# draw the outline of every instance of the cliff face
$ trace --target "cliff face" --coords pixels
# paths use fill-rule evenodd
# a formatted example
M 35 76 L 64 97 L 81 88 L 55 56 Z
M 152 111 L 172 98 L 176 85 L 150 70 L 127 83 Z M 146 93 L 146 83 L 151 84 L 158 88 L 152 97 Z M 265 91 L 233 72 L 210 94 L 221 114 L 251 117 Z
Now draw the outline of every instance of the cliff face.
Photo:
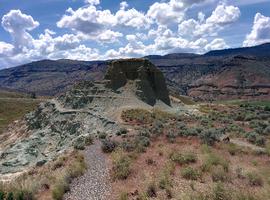
M 210 74 L 205 75 L 193 82 L 190 86 L 188 91 L 188 95 L 195 98 L 199 100 L 211 100 L 242 99 L 269 99 L 270 93 L 270 68 L 269 61 L 260 61 L 256 59 L 250 57 L 236 56 L 224 64 L 217 72 Z
M 108 86 L 115 90 L 125 86 L 130 81 L 134 81 L 136 89 L 135 94 L 143 101 L 150 105 L 155 105 L 156 101 L 159 100 L 163 101 L 165 104 L 170 105 L 169 93 L 166 84 L 165 79 L 162 72 L 149 61 L 144 59 L 129 59 L 125 60 L 121 60 L 113 61 L 107 71 L 105 79 L 110 81 Z

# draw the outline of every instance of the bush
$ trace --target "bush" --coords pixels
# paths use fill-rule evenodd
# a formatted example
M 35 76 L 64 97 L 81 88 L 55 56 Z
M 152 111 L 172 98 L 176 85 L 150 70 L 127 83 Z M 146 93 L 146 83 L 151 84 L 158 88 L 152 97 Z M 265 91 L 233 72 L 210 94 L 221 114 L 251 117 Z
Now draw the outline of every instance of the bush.
M 105 132 L 100 132 L 102 133 L 98 132 L 98 135 L 99 139 L 106 139 L 107 137 L 107 133 Z
M 184 164 L 195 163 L 197 161 L 197 157 L 194 153 L 190 153 L 182 154 L 177 152 L 173 152 L 170 156 L 170 158 L 172 161 L 182 165 Z
M 63 178 L 59 180 L 58 181 L 52 188 L 52 198 L 55 200 L 62 200 L 63 197 L 66 192 L 69 191 L 69 184 L 67 180 L 65 179 L 67 178 Z
M 2 191 L 0 191 L 0 200 L 4 200 L 5 196 L 5 193 Z
M 270 136 L 270 125 L 269 125 L 264 129 L 263 134 L 268 136 L 269 134 Z
M 222 129 L 207 129 L 209 130 L 205 130 L 200 134 L 200 138 L 203 142 L 203 143 L 207 144 L 211 146 L 217 141 L 219 141 L 220 135 L 221 137 L 223 133 L 224 135 L 224 130 Z
M 266 140 L 262 135 L 261 137 L 258 133 L 254 132 L 249 132 L 251 133 L 247 133 L 246 136 L 247 140 L 251 143 L 261 146 L 264 146 L 266 142 Z
M 213 169 L 211 176 L 212 176 L 212 180 L 215 182 L 224 182 L 228 180 L 228 175 L 221 166 L 217 166 L 217 167 Z
M 73 143 L 74 148 L 79 150 L 83 150 L 86 148 L 84 147 L 93 143 L 93 139 L 91 135 L 87 135 L 89 136 L 81 136 L 74 140 Z
M 126 179 L 129 175 L 131 171 L 130 167 L 131 163 L 131 159 L 120 150 L 116 152 L 115 152 L 113 156 L 113 177 L 116 179 Z
M 255 144 L 259 146 L 265 146 L 266 142 L 266 139 L 262 136 L 257 136 L 256 139 Z
M 102 140 L 102 147 L 101 147 L 103 152 L 105 153 L 109 153 L 113 152 L 118 145 L 119 144 L 115 141 L 108 139 L 104 139 L 106 140 Z
M 146 193 L 148 197 L 153 198 L 157 196 L 157 192 L 156 189 L 157 191 L 156 184 L 153 182 L 151 182 L 147 187 Z
M 138 135 L 138 136 L 143 137 L 145 137 L 150 138 L 151 134 L 150 136 L 150 131 L 146 128 L 142 128 L 144 129 L 141 129 Z
M 119 200 L 128 200 L 128 193 L 126 192 L 122 192 L 120 195 Z
M 14 197 L 13 192 L 9 192 L 7 195 L 7 196 L 6 200 L 14 200 Z
M 190 167 L 188 167 L 183 169 L 182 168 L 181 174 L 183 178 L 190 180 L 197 180 L 201 175 L 199 171 Z
M 227 144 L 227 149 L 231 156 L 232 155 L 233 156 L 237 154 L 237 153 L 241 151 L 241 149 L 236 145 L 232 143 L 228 143 L 230 144 Z
M 15 196 L 17 197 L 14 199 L 19 200 L 33 200 L 34 198 L 34 196 L 30 191 L 25 190 L 19 191 L 18 191 Z
M 263 185 L 263 181 L 261 175 L 260 177 L 257 173 L 251 172 L 247 174 L 247 177 L 250 185 L 253 186 L 261 186 Z
M 120 128 L 119 132 L 118 130 L 116 134 L 118 136 L 122 135 L 126 135 L 128 132 L 129 131 L 125 128 Z
M 231 200 L 232 198 L 230 192 L 226 191 L 226 189 L 225 189 L 223 184 L 219 183 L 214 187 L 213 192 L 213 200 Z
M 258 135 L 256 132 L 249 132 L 251 133 L 247 133 L 246 136 L 247 140 L 252 143 L 255 143 L 256 141 L 256 139 Z
M 201 168 L 202 168 L 202 171 L 210 171 L 213 165 L 214 166 L 218 166 L 218 165 L 222 166 L 225 171 L 228 172 L 229 170 L 229 165 L 228 161 L 225 160 L 218 155 L 213 153 L 212 153 L 208 154 L 208 155 Z
M 159 187 L 162 189 L 168 189 L 172 187 L 172 180 L 171 176 L 174 171 L 175 167 L 175 164 L 171 162 L 167 162 L 169 163 L 166 163 L 163 170 L 162 171 L 160 175 L 159 182 Z
M 169 142 L 173 143 L 175 140 L 177 136 L 178 135 L 174 132 L 176 131 L 171 130 L 170 129 L 166 135 L 167 138 Z
M 148 147 L 150 144 L 150 139 L 148 137 L 144 136 L 141 136 L 139 135 L 135 137 L 134 143 L 136 148 L 138 152 L 144 152 L 146 147 Z

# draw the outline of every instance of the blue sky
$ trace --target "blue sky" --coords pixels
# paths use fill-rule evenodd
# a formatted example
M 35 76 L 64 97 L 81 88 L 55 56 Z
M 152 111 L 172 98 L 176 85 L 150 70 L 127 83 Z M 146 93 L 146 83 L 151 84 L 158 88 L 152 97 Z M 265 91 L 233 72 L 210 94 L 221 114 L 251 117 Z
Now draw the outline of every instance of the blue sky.
M 93 60 L 130 57 L 139 57 L 151 54 L 164 54 L 182 52 L 204 53 L 211 50 L 244 46 L 253 46 L 270 41 L 270 0 L 146 0 L 129 0 L 123 1 L 113 0 L 0 0 L 0 69 L 14 66 L 41 59 L 64 59 Z

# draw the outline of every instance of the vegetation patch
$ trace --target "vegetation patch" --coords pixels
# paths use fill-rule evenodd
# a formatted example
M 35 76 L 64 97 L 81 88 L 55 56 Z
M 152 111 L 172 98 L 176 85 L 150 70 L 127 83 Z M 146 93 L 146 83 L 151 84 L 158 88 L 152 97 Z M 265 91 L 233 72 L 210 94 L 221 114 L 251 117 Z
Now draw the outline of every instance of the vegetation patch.
M 129 175 L 131 172 L 131 161 L 130 157 L 125 154 L 121 149 L 116 150 L 118 151 L 113 152 L 112 158 L 113 160 L 113 165 L 112 174 L 114 179 L 126 179 Z
M 69 190 L 69 185 L 72 179 L 82 175 L 86 169 L 86 164 L 83 156 L 79 151 L 74 151 L 60 157 L 56 160 L 41 167 L 33 169 L 29 172 L 19 177 L 15 180 L 9 183 L 3 183 L 0 186 L 0 195 L 4 196 L 8 199 L 25 200 L 38 199 L 42 198 L 43 192 L 47 195 L 51 195 L 51 199 L 58 200 L 62 199 L 63 195 Z

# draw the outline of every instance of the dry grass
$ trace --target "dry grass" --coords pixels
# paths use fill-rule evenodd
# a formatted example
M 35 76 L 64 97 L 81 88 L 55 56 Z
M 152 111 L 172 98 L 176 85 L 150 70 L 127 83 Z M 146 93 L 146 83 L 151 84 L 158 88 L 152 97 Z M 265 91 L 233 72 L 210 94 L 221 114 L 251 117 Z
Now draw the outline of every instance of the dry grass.
M 123 190 L 128 197 L 138 197 L 138 199 L 169 199 L 172 197 L 176 199 L 196 199 L 200 200 L 203 199 L 211 200 L 224 199 L 232 200 L 247 199 L 253 199 L 268 200 L 269 195 L 266 191 L 270 191 L 270 180 L 267 179 L 267 173 L 270 167 L 266 164 L 270 162 L 270 158 L 266 155 L 256 155 L 251 151 L 243 153 L 236 151 L 233 155 L 228 150 L 227 145 L 210 147 L 200 144 L 199 140 L 195 138 L 176 138 L 175 143 L 167 142 L 163 136 L 153 141 L 150 147 L 148 147 L 144 153 L 137 154 L 130 167 L 131 173 L 125 180 L 117 181 L 113 184 L 114 196 L 117 197 Z M 182 160 L 193 160 L 189 162 L 178 163 L 171 160 L 174 151 L 174 157 Z M 237 168 L 242 168 L 242 175 L 237 174 Z M 151 165 L 147 164 L 146 160 L 150 158 L 153 161 Z M 255 160 L 259 164 L 256 166 L 249 161 Z
M 20 119 L 27 113 L 35 109 L 36 107 L 40 102 L 36 100 L 26 99 L 0 99 L 0 134 L 6 129 L 9 124 L 16 120 Z

